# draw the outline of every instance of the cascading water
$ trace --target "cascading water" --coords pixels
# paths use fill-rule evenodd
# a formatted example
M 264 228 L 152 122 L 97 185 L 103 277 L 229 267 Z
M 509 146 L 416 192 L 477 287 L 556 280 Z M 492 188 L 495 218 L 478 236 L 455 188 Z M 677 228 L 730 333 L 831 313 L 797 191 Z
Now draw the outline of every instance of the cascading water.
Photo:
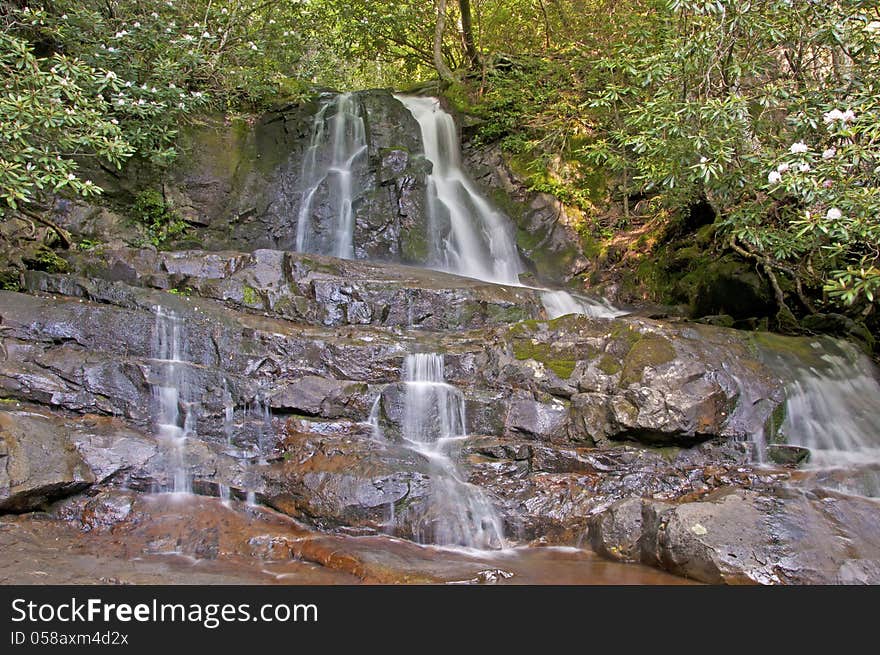
M 167 477 L 170 482 L 168 491 L 181 492 L 191 492 L 191 487 L 185 464 L 185 441 L 196 433 L 196 405 L 191 396 L 187 376 L 188 365 L 186 358 L 182 319 L 173 312 L 157 305 L 154 335 L 154 364 L 158 370 L 153 372 L 157 382 L 151 386 L 155 405 L 155 420 L 158 437 L 168 450 L 168 466 Z
M 823 477 L 827 482 L 843 491 L 869 496 L 880 496 L 880 373 L 868 357 L 849 344 L 828 338 L 813 342 L 814 353 L 805 362 L 802 354 L 762 348 L 762 357 L 786 383 L 785 417 L 778 432 L 786 443 L 806 447 L 811 453 L 808 468 L 833 473 Z
M 257 454 L 255 459 L 256 465 L 263 466 L 267 464 L 267 450 L 271 448 L 273 432 L 271 408 L 265 396 L 261 391 L 251 403 L 246 406 L 244 413 L 245 419 L 250 425 L 255 437 L 254 446 Z M 257 496 L 253 490 L 248 490 L 246 497 L 247 505 L 257 505 Z
M 443 356 L 436 354 L 415 354 L 405 357 L 403 374 L 404 398 L 402 433 L 405 445 L 425 457 L 429 464 L 431 481 L 431 507 L 415 528 L 413 537 L 419 542 L 440 545 L 456 545 L 474 548 L 498 548 L 504 545 L 502 523 L 482 490 L 462 479 L 455 463 L 456 451 L 466 433 L 466 421 L 464 399 L 460 391 L 445 382 Z M 374 434 L 381 437 L 381 431 L 374 426 Z
M 227 447 L 233 444 L 234 427 L 234 400 L 225 379 L 223 380 L 223 400 L 224 406 L 223 431 Z M 218 484 L 218 495 L 224 504 L 228 504 L 231 500 L 231 491 L 228 485 Z
M 436 98 L 395 95 L 397 99 L 408 109 L 420 126 L 426 158 L 432 163 L 433 169 L 427 180 L 427 200 L 434 261 L 428 263 L 461 275 L 503 284 L 519 284 L 518 276 L 523 270 L 510 229 L 509 220 L 492 206 L 463 169 L 456 125 L 451 115 L 441 109 Z
M 553 291 L 543 291 L 542 300 L 548 318 L 552 319 L 569 314 L 582 314 L 597 318 L 612 318 L 624 315 L 628 312 L 618 309 L 605 300 L 596 300 L 581 296 L 576 296 L 566 291 L 560 290 Z
M 462 167 L 458 133 L 453 117 L 442 109 L 436 98 L 394 95 L 410 112 L 419 124 L 426 157 L 434 166 L 427 180 L 427 205 L 429 214 L 432 256 L 434 260 L 427 264 L 461 275 L 495 283 L 520 286 L 519 275 L 524 270 L 518 253 L 509 218 L 495 209 Z M 604 302 L 575 297 L 566 291 L 540 289 L 548 319 L 574 313 L 603 318 L 611 318 L 625 313 Z
M 296 251 L 324 254 L 349 259 L 354 257 L 353 235 L 354 231 L 353 201 L 356 195 L 355 183 L 367 149 L 365 125 L 357 99 L 352 93 L 334 95 L 332 100 L 324 102 L 315 116 L 310 143 L 304 158 L 301 172 L 302 190 L 297 220 Z M 328 227 L 320 225 L 315 215 L 315 199 L 323 191 L 331 215 L 326 218 L 333 224 Z

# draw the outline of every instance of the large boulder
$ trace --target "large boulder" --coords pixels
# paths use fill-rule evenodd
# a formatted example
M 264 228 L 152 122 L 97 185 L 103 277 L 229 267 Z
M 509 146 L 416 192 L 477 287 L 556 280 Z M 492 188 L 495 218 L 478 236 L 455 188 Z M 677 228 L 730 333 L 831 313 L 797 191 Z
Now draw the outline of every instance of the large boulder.
M 749 339 L 736 331 L 686 324 L 677 325 L 636 318 L 618 319 L 610 323 L 581 316 L 569 316 L 546 322 L 524 322 L 510 328 L 503 336 L 509 354 L 500 358 L 495 384 L 532 388 L 535 392 L 570 398 L 570 422 L 567 429 L 570 441 L 606 446 L 615 441 L 628 440 L 651 444 L 691 445 L 720 436 L 746 439 L 763 431 L 784 399 L 783 386 L 772 370 L 760 362 Z
M 699 501 L 673 504 L 633 498 L 614 504 L 590 521 L 591 544 L 602 554 L 613 558 L 644 562 L 703 582 L 735 584 L 877 584 L 880 580 L 880 536 L 872 527 L 880 510 L 880 501 L 819 490 L 807 491 L 798 488 L 750 489 L 720 488 Z
M 327 527 L 345 526 L 372 531 L 389 531 L 411 536 L 415 531 L 413 525 L 426 510 L 431 492 L 430 466 L 424 457 L 405 447 L 374 439 L 369 430 L 355 424 L 344 430 L 335 429 L 325 432 L 301 421 L 288 422 L 287 434 L 282 445 L 283 459 L 264 476 L 270 486 L 264 498 L 265 502 L 281 511 L 316 525 Z
M 69 439 L 64 426 L 43 416 L 24 411 L 2 411 L 0 415 L 0 512 L 24 512 L 40 508 L 51 500 L 78 492 L 95 482 L 96 477 Z

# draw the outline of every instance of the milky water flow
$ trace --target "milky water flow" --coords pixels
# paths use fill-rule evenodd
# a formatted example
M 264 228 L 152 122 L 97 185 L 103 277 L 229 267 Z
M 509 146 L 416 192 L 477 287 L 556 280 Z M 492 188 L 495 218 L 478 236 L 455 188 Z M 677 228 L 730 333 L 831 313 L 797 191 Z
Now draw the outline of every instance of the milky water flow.
M 436 98 L 400 95 L 394 95 L 410 112 L 419 125 L 426 157 L 434 166 L 427 180 L 427 202 L 432 261 L 425 263 L 453 273 L 493 283 L 520 286 L 519 275 L 524 269 L 516 248 L 509 218 L 495 208 L 463 168 L 457 129 L 453 117 L 441 108 Z M 575 313 L 604 318 L 610 318 L 626 313 L 607 303 L 575 296 L 566 291 L 537 288 L 549 318 Z M 449 230 L 444 229 L 448 221 Z
M 401 427 L 404 444 L 424 457 L 429 465 L 431 485 L 430 506 L 414 529 L 415 541 L 443 546 L 462 546 L 470 548 L 501 548 L 504 544 L 502 524 L 491 503 L 480 488 L 463 480 L 454 459 L 461 442 L 466 433 L 466 418 L 463 394 L 453 386 L 445 382 L 443 356 L 432 353 L 406 355 L 403 370 L 403 414 Z M 378 422 L 378 403 L 371 414 L 374 436 L 382 439 L 382 432 Z M 391 523 L 395 519 L 392 506 Z
M 191 492 L 191 485 L 185 463 L 186 440 L 195 435 L 197 407 L 192 397 L 188 377 L 189 366 L 186 356 L 182 319 L 173 312 L 161 306 L 156 306 L 156 317 L 154 333 L 154 365 L 158 370 L 154 372 L 157 382 L 153 384 L 151 389 L 154 401 L 157 436 L 167 450 L 167 477 L 170 482 L 168 491 L 179 492 Z
M 358 170 L 358 166 L 367 150 L 365 123 L 358 102 L 352 93 L 343 93 L 335 96 L 322 104 L 314 119 L 310 143 L 303 159 L 301 178 L 303 187 L 297 219 L 296 250 L 300 252 L 313 252 L 349 259 L 354 257 L 354 223 L 353 202 L 356 195 L 355 180 Z M 313 216 L 315 195 L 325 186 L 333 215 L 332 238 L 328 241 L 317 234 Z
M 234 400 L 224 377 L 223 384 L 224 412 L 223 425 L 223 431 L 227 447 L 232 445 L 235 426 L 234 425 Z M 224 505 L 228 505 L 231 500 L 231 490 L 228 485 L 218 484 L 218 494 Z
M 812 343 L 816 355 L 808 365 L 800 355 L 766 349 L 762 350 L 762 356 L 775 373 L 781 376 L 786 386 L 785 418 L 779 430 L 786 443 L 806 447 L 812 452 L 808 468 L 829 471 L 846 472 L 839 484 L 842 491 L 880 497 L 880 373 L 871 360 L 850 344 L 825 337 Z

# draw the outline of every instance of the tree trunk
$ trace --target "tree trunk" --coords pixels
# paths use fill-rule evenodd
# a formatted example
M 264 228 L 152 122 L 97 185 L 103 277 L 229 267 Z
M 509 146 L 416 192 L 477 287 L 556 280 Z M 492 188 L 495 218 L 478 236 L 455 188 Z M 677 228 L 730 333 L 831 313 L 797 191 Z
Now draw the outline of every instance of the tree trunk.
M 545 49 L 549 51 L 551 47 L 551 31 L 549 19 L 546 8 L 544 4 L 543 0 L 538 0 L 539 7 L 543 17 L 545 37 Z
M 470 70 L 476 70 L 480 63 L 478 53 L 475 44 L 473 32 L 471 7 L 470 0 L 459 0 L 459 7 L 461 15 L 462 27 L 462 35 L 467 63 Z
M 433 49 L 434 65 L 441 79 L 448 82 L 454 82 L 455 78 L 451 70 L 444 60 L 442 49 L 444 32 L 445 31 L 447 0 L 437 0 L 437 18 L 435 30 Z

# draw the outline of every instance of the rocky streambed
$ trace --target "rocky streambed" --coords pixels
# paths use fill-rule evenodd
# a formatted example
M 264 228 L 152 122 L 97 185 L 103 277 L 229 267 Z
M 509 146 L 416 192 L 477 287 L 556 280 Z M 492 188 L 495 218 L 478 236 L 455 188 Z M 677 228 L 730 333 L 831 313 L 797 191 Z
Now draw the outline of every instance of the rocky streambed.
M 89 246 L 68 251 L 51 266 L 30 265 L 17 278 L 15 291 L 0 291 L 0 484 L 0 580 L 8 582 L 186 582 L 333 583 L 372 582 L 833 583 L 880 582 L 880 386 L 876 369 L 855 347 L 827 338 L 796 338 L 722 328 L 676 318 L 669 312 L 635 308 L 625 315 L 580 300 L 572 305 L 589 314 L 548 315 L 544 285 L 561 286 L 583 265 L 557 202 L 541 194 L 526 195 L 497 158 L 466 157 L 478 180 L 469 182 L 457 146 L 454 121 L 420 101 L 420 122 L 388 91 L 370 91 L 279 108 L 251 124 L 212 123 L 184 135 L 185 157 L 160 181 L 161 196 L 190 226 L 189 236 L 166 251 L 142 246 L 144 233 L 123 215 L 149 175 L 136 169 L 103 181 L 109 201 L 100 207 L 57 200 L 51 218 Z M 479 531 L 492 523 L 491 550 L 461 549 L 454 531 L 440 529 L 451 508 Z M 299 243 L 345 245 L 349 259 L 293 251 Z M 434 269 L 489 271 L 509 284 L 485 282 Z M 485 215 L 481 230 L 455 213 L 469 208 Z M 412 440 L 424 432 L 443 436 L 436 446 Z M 321 151 L 321 140 L 346 145 L 346 152 Z M 337 124 L 353 139 L 326 139 Z M 512 224 L 494 207 L 517 207 Z M 416 371 L 422 358 L 433 371 Z
M 118 578 L 149 581 L 179 568 L 182 555 L 212 563 L 218 580 L 257 580 L 264 563 L 297 581 L 446 580 L 430 573 L 438 557 L 455 570 L 463 556 L 471 573 L 474 555 L 443 555 L 381 535 L 412 538 L 433 504 L 430 461 L 401 442 L 403 360 L 413 352 L 443 353 L 446 381 L 464 395 L 467 432 L 453 456 L 469 482 L 483 490 L 503 522 L 507 545 L 588 547 L 611 561 L 643 563 L 703 582 L 813 583 L 878 581 L 878 500 L 846 492 L 823 476 L 797 467 L 803 451 L 774 442 L 785 411 L 786 383 L 760 356 L 768 348 L 812 352 L 811 341 L 636 316 L 602 319 L 573 315 L 547 321 L 536 292 L 396 265 L 369 264 L 279 251 L 219 252 L 119 249 L 72 257 L 68 275 L 27 272 L 21 293 L 0 292 L 3 323 L 0 504 L 4 539 L 40 541 L 44 530 L 81 550 L 78 558 L 109 557 L 103 540 L 127 545 L 123 556 L 162 560 Z M 156 434 L 158 306 L 178 319 L 192 429 L 179 460 L 195 492 L 216 500 L 150 494 L 172 488 L 173 452 Z M 335 543 L 355 561 L 362 548 L 374 554 L 403 549 L 419 562 L 412 571 L 378 578 L 352 564 L 304 554 L 289 545 L 306 535 L 310 543 Z M 574 582 L 588 579 L 596 557 L 580 551 L 561 565 Z M 247 534 L 229 547 L 215 545 L 230 521 Z M 620 564 L 620 580 L 668 581 Z M 768 463 L 756 465 L 756 434 L 768 441 Z M 200 581 L 203 564 L 179 574 Z M 128 533 L 139 528 L 151 534 L 133 540 Z M 481 565 L 502 555 L 482 554 Z M 240 571 L 231 562 L 249 560 Z

